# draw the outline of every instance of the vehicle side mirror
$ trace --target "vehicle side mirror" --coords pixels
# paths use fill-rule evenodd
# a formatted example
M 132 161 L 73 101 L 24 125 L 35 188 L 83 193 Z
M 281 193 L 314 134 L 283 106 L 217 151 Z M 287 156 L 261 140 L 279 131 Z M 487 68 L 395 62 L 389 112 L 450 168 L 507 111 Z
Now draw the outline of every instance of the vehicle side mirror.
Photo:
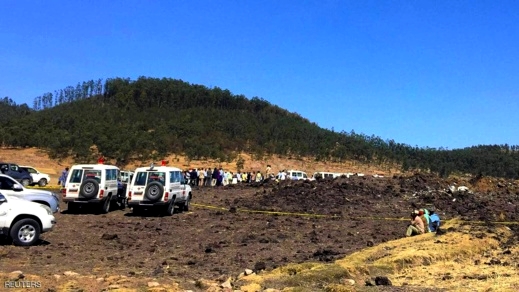
M 182 184 L 187 184 L 187 180 L 183 178 L 182 178 L 180 182 Z
M 13 191 L 18 191 L 16 192 L 23 191 L 23 187 L 22 186 L 18 184 L 14 184 L 12 188 Z
M 4 195 L 0 194 L 0 204 L 6 202 L 7 202 L 7 200 Z

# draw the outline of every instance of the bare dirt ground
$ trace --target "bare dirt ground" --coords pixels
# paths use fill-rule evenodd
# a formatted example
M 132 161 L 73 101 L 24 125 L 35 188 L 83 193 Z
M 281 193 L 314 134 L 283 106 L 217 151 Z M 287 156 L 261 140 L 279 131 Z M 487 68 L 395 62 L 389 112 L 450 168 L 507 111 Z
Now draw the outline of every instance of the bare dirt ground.
M 0 272 L 22 271 L 30 279 L 42 281 L 47 291 L 95 291 L 141 287 L 164 291 L 207 290 L 204 281 L 220 283 L 248 269 L 261 273 L 291 263 L 316 262 L 330 262 L 367 247 L 403 237 L 411 210 L 423 207 L 435 207 L 443 220 L 453 218 L 468 220 L 484 229 L 491 229 L 499 221 L 516 221 L 519 215 L 518 202 L 519 186 L 517 182 L 484 178 L 442 180 L 429 174 L 418 174 L 410 176 L 374 177 L 369 176 L 307 182 L 289 181 L 195 188 L 190 211 L 167 217 L 156 216 L 152 213 L 142 216 L 133 216 L 129 209 L 113 211 L 105 215 L 96 214 L 96 209 L 87 209 L 77 214 L 69 214 L 66 210 L 56 215 L 58 223 L 54 230 L 43 235 L 44 241 L 38 246 L 22 248 L 5 244 L 0 246 Z M 504 247 L 517 244 L 518 229 L 515 224 L 509 227 L 515 234 L 513 241 L 501 242 Z M 469 187 L 469 192 L 452 192 L 447 190 L 450 185 Z M 3 274 L 3 280 L 9 280 L 13 275 Z M 405 291 L 394 287 L 392 291 Z

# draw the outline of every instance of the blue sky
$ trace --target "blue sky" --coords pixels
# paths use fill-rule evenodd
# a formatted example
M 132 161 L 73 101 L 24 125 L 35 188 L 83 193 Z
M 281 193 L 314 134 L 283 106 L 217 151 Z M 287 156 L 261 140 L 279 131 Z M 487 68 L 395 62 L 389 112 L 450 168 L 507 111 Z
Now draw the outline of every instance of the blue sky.
M 0 97 L 8 96 L 18 103 L 32 105 L 34 97 L 92 79 L 119 77 L 135 79 L 140 76 L 178 79 L 211 87 L 217 86 L 248 97 L 260 97 L 291 112 L 295 112 L 324 128 L 377 136 L 413 146 L 454 149 L 476 145 L 499 144 L 519 145 L 519 129 L 515 121 L 519 108 L 519 1 L 368 1 L 303 0 L 293 1 L 199 1 L 195 0 L 175 1 L 20 1 L 2 1 L 0 12 Z

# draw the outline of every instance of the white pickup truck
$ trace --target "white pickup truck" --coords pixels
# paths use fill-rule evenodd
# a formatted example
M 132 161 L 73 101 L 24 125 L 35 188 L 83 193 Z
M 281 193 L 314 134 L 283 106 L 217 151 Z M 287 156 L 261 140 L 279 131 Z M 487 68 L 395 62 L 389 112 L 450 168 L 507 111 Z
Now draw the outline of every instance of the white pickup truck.
M 14 245 L 23 246 L 28 246 L 36 244 L 40 238 L 40 234 L 52 230 L 56 223 L 52 210 L 47 206 L 11 196 L 0 194 L 0 236 L 6 236 L 13 240 Z

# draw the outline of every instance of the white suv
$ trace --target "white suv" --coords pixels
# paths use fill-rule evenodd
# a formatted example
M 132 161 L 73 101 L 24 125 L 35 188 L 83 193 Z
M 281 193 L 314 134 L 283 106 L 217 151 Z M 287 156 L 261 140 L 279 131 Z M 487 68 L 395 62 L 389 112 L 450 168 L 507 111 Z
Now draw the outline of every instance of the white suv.
M 6 195 L 0 194 L 0 235 L 7 236 L 12 239 L 14 244 L 20 246 L 27 246 L 34 245 L 40 239 L 40 234 L 52 230 L 56 222 L 52 212 L 50 208 L 44 205 Z
M 136 169 L 132 180 L 127 189 L 128 206 L 132 208 L 132 213 L 138 213 L 144 209 L 149 208 L 156 208 L 160 209 L 168 215 L 173 215 L 175 205 L 178 206 L 180 211 L 188 211 L 190 202 L 192 198 L 192 190 L 183 176 L 182 170 L 178 168 L 166 166 L 165 160 L 160 167 L 155 167 L 153 164 L 149 167 L 141 167 Z
M 287 170 L 287 178 L 293 180 L 311 180 L 305 172 L 298 170 Z
M 43 187 L 50 183 L 50 176 L 47 174 L 39 172 L 38 170 L 31 166 L 20 166 L 20 168 L 27 170 L 30 174 L 32 178 L 32 184 L 30 185 L 35 185 L 37 184 L 41 187 Z
M 69 170 L 64 189 L 62 189 L 62 200 L 67 203 L 69 211 L 73 211 L 81 204 L 87 204 L 91 203 L 101 205 L 101 213 L 108 213 L 110 209 L 111 205 L 119 204 L 124 204 L 124 198 L 118 196 L 118 181 L 120 169 L 116 166 L 99 163 L 97 164 L 85 164 L 73 165 Z

